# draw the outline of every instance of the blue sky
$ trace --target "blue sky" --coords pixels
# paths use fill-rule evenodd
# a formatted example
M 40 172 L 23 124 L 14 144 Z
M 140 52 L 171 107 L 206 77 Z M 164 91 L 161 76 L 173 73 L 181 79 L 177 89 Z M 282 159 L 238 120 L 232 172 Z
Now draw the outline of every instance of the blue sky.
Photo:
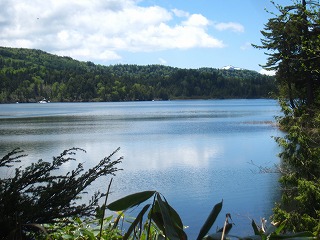
M 262 51 L 251 47 L 250 43 L 259 44 L 261 36 L 260 32 L 271 15 L 265 11 L 265 8 L 273 12 L 274 8 L 269 0 L 225 0 L 221 1 L 213 0 L 67 0 L 0 0 L 0 46 L 34 48 L 63 56 L 69 56 L 78 60 L 89 61 L 104 65 L 108 65 L 121 63 L 145 65 L 150 64 L 160 64 L 183 68 L 192 68 L 207 67 L 220 68 L 227 65 L 231 65 L 252 70 L 261 71 L 259 64 L 264 64 L 267 58 Z M 289 5 L 292 0 L 275 0 L 276 4 Z

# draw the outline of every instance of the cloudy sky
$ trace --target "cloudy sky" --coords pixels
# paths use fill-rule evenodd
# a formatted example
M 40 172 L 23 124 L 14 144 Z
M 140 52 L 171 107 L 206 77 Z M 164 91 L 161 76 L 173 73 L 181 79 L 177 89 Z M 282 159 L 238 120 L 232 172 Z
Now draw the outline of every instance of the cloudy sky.
M 261 36 L 260 31 L 271 15 L 264 10 L 274 10 L 270 0 L 119 0 L 0 0 L 0 46 L 38 49 L 62 56 L 69 56 L 77 60 L 90 61 L 104 65 L 119 64 L 160 64 L 177 67 L 186 68 L 212 67 L 219 68 L 228 65 L 259 71 L 262 69 L 259 65 L 266 63 L 266 57 L 262 51 L 251 47 L 251 43 L 259 44 Z M 292 0 L 275 0 L 282 5 L 288 5 Z

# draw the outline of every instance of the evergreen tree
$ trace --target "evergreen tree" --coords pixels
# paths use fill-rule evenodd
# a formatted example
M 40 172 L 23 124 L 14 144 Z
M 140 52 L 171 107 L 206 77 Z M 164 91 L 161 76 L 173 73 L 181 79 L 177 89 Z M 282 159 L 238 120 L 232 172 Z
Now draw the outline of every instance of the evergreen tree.
M 287 230 L 300 231 L 310 230 L 319 233 L 320 229 L 320 135 L 320 111 L 319 107 L 320 101 L 320 20 L 319 3 L 301 1 L 303 2 L 295 2 L 290 6 L 283 7 L 275 4 L 279 14 L 269 19 L 263 32 L 262 46 L 256 46 L 257 48 L 268 50 L 269 59 L 264 68 L 276 70 L 276 77 L 280 91 L 280 101 L 284 115 L 279 120 L 280 126 L 286 133 L 285 137 L 275 138 L 282 148 L 280 155 L 281 161 L 279 168 L 282 174 L 280 180 L 283 188 L 282 201 L 276 207 L 274 211 L 274 221 L 287 221 Z

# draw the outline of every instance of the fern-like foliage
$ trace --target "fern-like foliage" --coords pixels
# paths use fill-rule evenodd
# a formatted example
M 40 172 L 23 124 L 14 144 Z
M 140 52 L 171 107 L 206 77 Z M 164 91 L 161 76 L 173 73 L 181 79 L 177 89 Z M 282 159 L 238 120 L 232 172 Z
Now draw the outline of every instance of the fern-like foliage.
M 119 148 L 108 156 L 102 159 L 99 163 L 89 170 L 85 171 L 83 164 L 79 163 L 73 170 L 64 175 L 59 174 L 58 170 L 62 165 L 75 160 L 74 156 L 77 151 L 84 151 L 83 149 L 77 148 L 72 148 L 62 152 L 59 156 L 53 158 L 52 162 L 46 162 L 41 159 L 26 167 L 16 166 L 13 175 L 5 178 L 0 177 L 0 239 L 4 238 L 16 231 L 20 233 L 23 226 L 27 224 L 44 223 L 51 223 L 63 218 L 75 216 L 82 217 L 94 214 L 98 201 L 102 195 L 99 191 L 95 192 L 88 203 L 79 204 L 76 200 L 79 200 L 87 187 L 99 177 L 107 175 L 115 175 L 115 171 L 121 170 L 115 166 L 122 161 L 122 157 L 112 161 L 112 157 L 119 151 Z M 12 168 L 26 156 L 22 150 L 15 149 L 0 159 L 0 167 Z

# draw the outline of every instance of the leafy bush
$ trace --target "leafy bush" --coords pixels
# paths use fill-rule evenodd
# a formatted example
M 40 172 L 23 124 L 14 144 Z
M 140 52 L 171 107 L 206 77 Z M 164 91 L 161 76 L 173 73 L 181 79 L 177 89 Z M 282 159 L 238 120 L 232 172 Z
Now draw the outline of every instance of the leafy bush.
M 309 230 L 319 233 L 320 225 L 319 221 L 320 217 L 320 163 L 319 159 L 320 153 L 320 138 L 319 134 L 320 124 L 320 112 L 314 113 L 312 116 L 302 109 L 289 112 L 279 121 L 288 134 L 284 137 L 280 137 L 276 139 L 283 150 L 280 154 L 282 160 L 281 165 L 281 169 L 282 175 L 280 179 L 283 189 L 282 202 L 276 206 L 274 217 L 276 221 L 280 221 L 287 220 L 288 228 L 293 231 L 298 231 Z
M 90 216 L 94 214 L 99 200 L 102 195 L 100 192 L 95 192 L 88 204 L 78 204 L 75 200 L 79 200 L 87 187 L 99 177 L 107 175 L 114 175 L 119 169 L 115 166 L 122 161 L 122 157 L 112 161 L 111 159 L 119 149 L 119 148 L 107 157 L 103 158 L 96 166 L 84 172 L 83 164 L 79 163 L 76 168 L 65 175 L 60 175 L 56 172 L 62 165 L 75 160 L 72 156 L 78 151 L 85 151 L 79 148 L 72 148 L 64 151 L 50 162 L 46 162 L 41 159 L 24 168 L 20 167 L 16 167 L 13 175 L 5 178 L 0 177 L 0 239 L 4 238 L 8 236 L 20 238 L 24 234 L 24 230 L 38 223 L 52 223 L 64 218 Z M 15 164 L 19 163 L 24 156 L 23 151 L 19 149 L 14 149 L 0 160 L 0 167 L 12 168 Z
M 67 239 L 71 240 L 82 239 L 94 240 L 98 239 L 113 240 L 122 239 L 121 233 L 118 228 L 113 228 L 113 216 L 110 216 L 103 220 L 104 224 L 103 225 L 102 231 L 100 231 L 100 219 L 89 220 L 87 219 L 80 219 L 79 217 L 75 217 L 71 219 L 65 219 L 65 221 L 54 224 L 49 224 L 43 225 L 48 233 L 43 237 L 53 239 Z

